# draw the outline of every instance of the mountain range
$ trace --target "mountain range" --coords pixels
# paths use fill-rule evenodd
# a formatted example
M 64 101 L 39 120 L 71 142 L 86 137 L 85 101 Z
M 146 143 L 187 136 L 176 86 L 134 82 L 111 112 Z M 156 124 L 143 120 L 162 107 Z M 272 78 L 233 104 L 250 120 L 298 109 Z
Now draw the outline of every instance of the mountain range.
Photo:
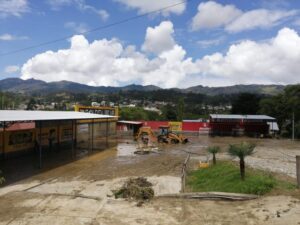
M 41 93 L 46 94 L 62 92 L 81 93 L 113 93 L 121 91 L 151 91 L 162 90 L 162 88 L 152 85 L 145 85 L 147 86 L 133 84 L 121 87 L 101 86 L 91 86 L 83 84 L 68 81 L 48 82 L 33 79 L 23 80 L 19 78 L 7 78 L 0 81 L 0 91 L 7 92 L 19 93 L 24 94 L 30 94 Z M 235 94 L 243 92 L 255 93 L 259 94 L 274 95 L 279 93 L 284 90 L 285 85 L 259 85 L 254 84 L 250 85 L 238 85 L 223 87 L 208 87 L 200 85 L 187 88 L 183 89 L 175 88 L 170 89 L 175 90 L 179 92 L 188 93 L 188 92 L 204 94 L 208 95 L 231 94 Z

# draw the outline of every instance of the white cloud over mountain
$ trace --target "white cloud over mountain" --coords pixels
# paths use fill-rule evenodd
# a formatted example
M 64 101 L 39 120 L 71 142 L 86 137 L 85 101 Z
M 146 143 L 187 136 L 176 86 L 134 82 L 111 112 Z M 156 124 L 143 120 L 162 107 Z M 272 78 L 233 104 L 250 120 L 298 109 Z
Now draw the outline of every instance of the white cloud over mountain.
M 208 55 L 199 60 L 196 61 L 197 67 L 202 74 L 216 76 L 224 80 L 229 80 L 233 83 L 241 83 L 245 84 L 258 83 L 280 83 L 284 84 L 300 82 L 300 79 L 297 67 L 300 61 L 300 37 L 294 30 L 287 28 L 283 28 L 278 33 L 276 37 L 261 43 L 248 40 L 243 41 L 237 44 L 231 45 L 226 54 L 216 53 L 212 55 Z
M 142 47 L 143 51 L 150 52 L 158 54 L 165 51 L 172 49 L 174 47 L 175 43 L 173 36 L 174 31 L 172 22 L 168 21 L 163 21 L 160 25 L 153 28 L 152 27 L 148 27 L 146 33 L 145 41 Z
M 166 7 L 179 3 L 181 1 L 175 0 L 158 0 L 154 1 L 144 0 L 114 0 L 116 1 L 126 5 L 126 6 L 130 8 L 137 9 L 140 15 L 141 14 L 148 13 Z M 186 7 L 186 3 L 182 3 L 177 5 L 173 7 L 170 7 L 160 12 L 163 16 L 167 16 L 171 14 L 171 13 L 176 14 L 178 15 L 183 13 Z
M 56 51 L 48 51 L 37 55 L 27 61 L 22 68 L 22 79 L 32 78 L 50 81 L 66 80 L 93 85 L 120 85 L 127 83 L 153 84 L 163 87 L 184 87 L 201 84 L 203 85 L 218 86 L 243 83 L 243 84 L 258 83 L 280 83 L 284 84 L 300 82 L 298 67 L 300 60 L 300 38 L 296 31 L 288 28 L 281 29 L 275 37 L 262 43 L 249 40 L 244 40 L 230 46 L 225 54 L 219 52 L 196 59 L 187 57 L 185 49 L 176 43 L 174 36 L 173 24 L 169 21 L 165 21 L 156 27 L 147 29 L 141 52 L 133 45 L 124 46 L 121 41 L 114 39 L 109 40 L 105 39 L 97 40 L 90 43 L 84 36 L 80 35 L 72 37 L 70 48 Z M 151 52 L 151 57 L 146 53 Z
M 279 10 L 257 9 L 252 10 L 248 11 L 243 11 L 239 9 L 233 5 L 223 5 L 213 1 L 207 1 L 199 4 L 197 13 L 192 20 L 191 27 L 193 31 L 207 29 L 224 28 L 228 32 L 238 32 L 260 28 L 267 28 L 272 27 L 279 24 L 285 20 L 297 14 L 299 12 L 296 10 Z

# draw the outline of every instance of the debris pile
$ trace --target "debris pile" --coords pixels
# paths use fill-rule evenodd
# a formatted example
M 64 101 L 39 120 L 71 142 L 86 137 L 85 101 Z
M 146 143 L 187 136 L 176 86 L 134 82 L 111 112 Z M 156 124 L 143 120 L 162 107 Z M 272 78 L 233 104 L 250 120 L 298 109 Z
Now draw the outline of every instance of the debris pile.
M 113 195 L 114 193 L 115 198 L 123 198 L 131 200 L 135 200 L 140 201 L 138 204 L 139 206 L 143 204 L 144 202 L 153 198 L 154 196 L 154 191 L 152 187 L 153 186 L 146 178 L 142 177 L 137 177 L 139 178 L 131 178 L 126 181 L 121 188 L 117 190 L 113 190 Z

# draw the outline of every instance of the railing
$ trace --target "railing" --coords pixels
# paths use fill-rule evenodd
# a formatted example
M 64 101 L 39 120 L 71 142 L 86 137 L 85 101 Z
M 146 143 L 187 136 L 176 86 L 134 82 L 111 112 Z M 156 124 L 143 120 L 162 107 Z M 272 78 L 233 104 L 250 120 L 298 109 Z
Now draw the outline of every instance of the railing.
M 181 180 L 181 192 L 184 193 L 185 191 L 186 181 L 187 171 L 188 165 L 190 158 L 190 154 L 188 154 L 184 162 L 182 167 Z

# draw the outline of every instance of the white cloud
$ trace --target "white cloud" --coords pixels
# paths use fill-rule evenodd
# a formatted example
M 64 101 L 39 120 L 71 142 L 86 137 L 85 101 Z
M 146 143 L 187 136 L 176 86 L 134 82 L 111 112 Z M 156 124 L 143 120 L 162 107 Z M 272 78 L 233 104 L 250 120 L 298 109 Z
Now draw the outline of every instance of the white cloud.
M 200 3 L 198 7 L 198 13 L 193 17 L 192 22 L 192 30 L 196 30 L 214 28 L 224 26 L 232 21 L 242 14 L 242 11 L 238 9 L 233 5 L 226 5 L 224 6 L 220 4 L 213 1 L 207 1 L 209 2 Z
M 174 47 L 175 43 L 173 36 L 174 31 L 172 22 L 168 21 L 162 21 L 161 24 L 153 28 L 152 27 L 148 27 L 146 33 L 145 41 L 141 49 L 147 52 L 150 52 L 158 54 L 164 51 L 172 49 Z
M 179 86 L 181 81 L 185 78 L 186 72 L 191 70 L 193 66 L 192 60 L 185 57 L 186 53 L 184 49 L 180 46 L 175 44 L 175 42 L 172 38 L 173 45 L 166 49 L 157 50 L 157 54 L 154 58 L 150 59 L 144 54 L 136 50 L 135 46 L 123 46 L 121 42 L 115 39 L 109 40 L 104 39 L 95 41 L 91 43 L 82 35 L 75 35 L 71 40 L 71 45 L 69 49 L 63 49 L 56 52 L 49 51 L 36 55 L 25 63 L 22 68 L 22 78 L 25 79 L 33 78 L 48 81 L 67 80 L 94 85 L 120 85 L 124 83 L 138 82 L 144 84 L 153 84 L 165 87 L 170 87 Z M 167 20 L 153 30 L 166 26 L 173 34 L 173 25 Z
M 239 32 L 245 30 L 249 30 L 259 28 L 268 28 L 276 25 L 282 21 L 283 20 L 295 15 L 296 11 L 295 10 L 287 11 L 279 11 L 274 10 L 272 11 L 264 9 L 256 9 L 258 10 L 254 10 L 246 12 L 235 20 L 228 24 L 225 28 L 227 31 L 232 32 Z
M 96 11 L 103 21 L 106 21 L 109 17 L 110 16 L 108 12 L 107 11 L 102 9 L 103 10 L 98 10 Z
M 223 5 L 213 1 L 209 1 L 207 2 L 199 4 L 197 13 L 192 20 L 191 27 L 193 31 L 204 29 L 208 29 L 223 28 L 229 32 L 240 32 L 242 31 L 260 28 L 268 28 L 279 24 L 297 14 L 299 12 L 296 10 L 279 10 L 257 9 L 252 10 L 244 12 L 233 5 Z
M 247 84 L 254 83 L 265 84 L 276 83 L 284 84 L 299 83 L 300 79 L 298 70 L 300 59 L 300 38 L 296 31 L 288 28 L 285 28 L 280 30 L 274 38 L 260 42 L 245 40 L 230 46 L 225 54 L 217 52 L 197 59 L 193 59 L 186 56 L 186 51 L 172 39 L 174 43 L 171 47 L 164 49 L 150 49 L 157 54 L 150 58 L 145 53 L 138 51 L 136 47 L 131 45 L 125 47 L 120 40 L 114 39 L 109 40 L 105 39 L 100 40 L 96 40 L 90 43 L 84 36 L 80 35 L 74 36 L 71 40 L 71 44 L 70 48 L 60 50 L 55 52 L 49 51 L 39 54 L 30 59 L 23 65 L 21 74 L 23 79 L 33 78 L 48 81 L 66 80 L 93 85 L 122 85 L 126 83 L 136 83 L 157 85 L 163 87 L 185 87 L 199 84 L 213 86 L 220 86 L 236 84 Z M 152 29 L 158 31 L 163 25 L 170 23 L 167 21 Z
M 17 36 L 6 33 L 7 34 L 4 34 L 0 35 L 0 41 L 7 41 L 22 40 L 26 40 L 29 38 L 25 36 Z
M 89 27 L 84 23 L 68 22 L 67 21 L 64 25 L 65 28 L 68 28 L 75 31 L 77 33 L 83 33 L 89 30 Z
M 209 39 L 205 40 L 201 40 L 197 41 L 197 44 L 202 48 L 208 48 L 208 47 L 220 45 L 224 40 L 224 37 L 219 37 L 221 38 Z
M 2 17 L 15 16 L 19 17 L 24 13 L 28 12 L 29 10 L 28 4 L 27 0 L 0 0 L 0 18 Z
M 137 9 L 139 14 L 149 13 L 150 12 L 179 3 L 181 1 L 175 0 L 158 0 L 154 1 L 144 0 L 114 0 L 116 1 L 124 4 L 130 8 Z M 163 16 L 167 16 L 171 14 L 171 13 L 179 15 L 183 13 L 186 7 L 186 3 L 182 3 L 184 4 L 179 4 L 173 7 L 168 8 L 159 13 L 163 15 Z
M 261 43 L 248 40 L 243 41 L 238 44 L 231 45 L 226 54 L 216 53 L 212 55 L 208 55 L 199 60 L 196 61 L 197 67 L 201 73 L 207 76 L 211 75 L 227 81 L 230 80 L 232 84 L 241 83 L 245 84 L 256 83 L 281 83 L 283 84 L 296 83 L 300 82 L 298 67 L 300 60 L 300 37 L 293 29 L 285 28 L 280 30 L 275 38 Z
M 20 71 L 20 67 L 17 65 L 9 65 L 11 66 L 7 66 L 4 70 L 5 73 L 10 73 L 8 74 L 19 72 Z
M 83 12 L 86 11 L 92 12 L 98 15 L 104 21 L 105 21 L 109 18 L 109 14 L 106 10 L 100 9 L 98 9 L 93 6 L 87 4 L 85 0 L 47 0 L 48 4 L 51 6 L 52 10 L 59 10 L 63 7 L 73 5 Z

